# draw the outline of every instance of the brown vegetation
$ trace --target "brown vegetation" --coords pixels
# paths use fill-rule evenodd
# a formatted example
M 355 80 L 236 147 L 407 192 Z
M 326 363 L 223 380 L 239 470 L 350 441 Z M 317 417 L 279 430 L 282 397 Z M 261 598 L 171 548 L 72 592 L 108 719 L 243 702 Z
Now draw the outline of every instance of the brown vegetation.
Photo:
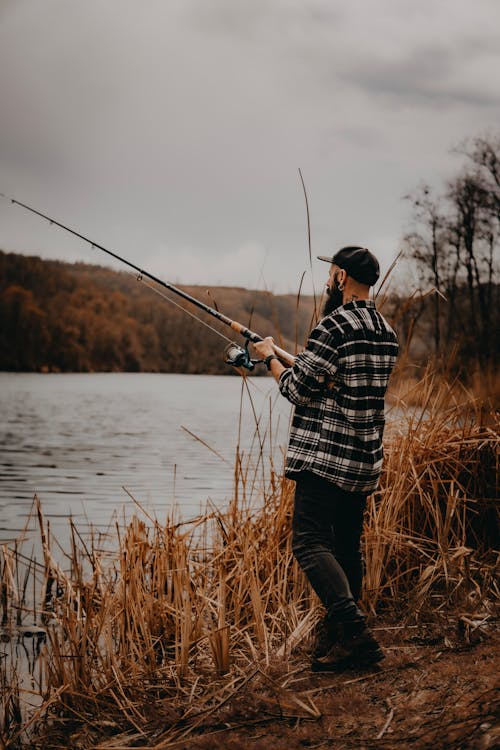
M 237 338 L 236 334 L 213 318 L 168 293 L 175 305 L 160 298 L 130 273 L 113 271 L 97 266 L 49 261 L 0 251 L 0 370 L 13 371 L 75 372 L 117 371 L 233 374 L 233 370 L 223 362 L 223 350 L 227 342 L 186 314 L 181 307 L 195 313 L 229 339 Z M 298 303 L 295 295 L 276 295 L 239 288 L 182 287 L 185 291 L 212 307 L 217 307 L 227 315 L 265 335 L 273 335 L 293 352 L 295 341 L 304 342 L 310 324 L 311 302 L 305 298 Z M 165 296 L 164 290 L 147 283 Z
M 255 502 L 247 469 L 236 455 L 234 500 L 226 514 L 213 509 L 191 523 L 135 518 L 119 528 L 110 541 L 96 536 L 84 540 L 72 525 L 72 544 L 62 562 L 39 509 L 44 564 L 35 563 L 20 544 L 2 552 L 2 589 L 3 635 L 22 639 L 23 623 L 39 634 L 40 654 L 33 659 L 31 684 L 22 681 L 14 660 L 2 659 L 2 725 L 5 747 L 76 748 L 242 747 L 252 740 L 253 747 L 269 747 L 269 723 L 278 747 L 329 747 L 333 737 L 342 739 L 341 747 L 395 747 L 406 742 L 415 747 L 487 747 L 494 734 L 494 617 L 498 602 L 499 524 L 497 503 L 499 424 L 492 412 L 488 421 L 466 394 L 460 402 L 454 390 L 429 378 L 419 385 L 420 407 L 407 408 L 388 434 L 385 470 L 381 486 L 371 499 L 364 538 L 367 566 L 363 601 L 388 649 L 387 667 L 380 673 L 322 676 L 308 673 L 307 650 L 321 610 L 292 557 L 290 542 L 292 485 L 268 466 L 259 504 Z M 401 397 L 394 408 L 404 408 Z

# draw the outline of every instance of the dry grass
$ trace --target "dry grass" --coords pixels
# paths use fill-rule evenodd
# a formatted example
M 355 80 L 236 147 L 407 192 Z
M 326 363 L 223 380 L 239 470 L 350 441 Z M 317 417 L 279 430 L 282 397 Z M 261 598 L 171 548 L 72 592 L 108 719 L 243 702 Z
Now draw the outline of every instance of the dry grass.
M 174 517 L 163 523 L 140 515 L 115 528 L 115 537 L 104 549 L 99 538 L 83 539 L 72 525 L 71 545 L 62 562 L 37 502 L 44 561 L 36 562 L 20 548 L 2 548 L 0 604 L 4 639 L 21 639 L 23 624 L 42 629 L 28 681 L 7 653 L 1 660 L 0 747 L 89 748 L 178 748 L 207 727 L 224 721 L 226 711 L 248 725 L 269 720 L 317 720 L 322 711 L 313 691 L 300 688 L 296 675 L 303 669 L 304 650 L 321 610 L 292 557 L 290 535 L 293 485 L 274 470 L 272 458 L 265 467 L 260 503 L 254 501 L 248 469 L 236 454 L 234 499 L 226 513 L 213 510 L 189 523 L 178 523 Z M 363 599 L 368 613 L 396 613 L 408 626 L 435 617 L 458 617 L 469 634 L 491 619 L 498 599 L 498 465 L 499 425 L 497 416 L 480 408 L 468 393 L 426 377 L 409 393 L 399 392 L 393 409 L 401 413 L 388 430 L 385 469 L 380 488 L 370 499 L 364 538 L 367 564 Z M 259 432 L 257 469 L 263 473 L 262 437 Z
M 499 415 L 471 396 L 470 392 L 457 383 L 450 384 L 427 374 L 422 380 L 394 398 L 392 409 L 402 416 L 390 421 L 386 438 L 386 458 L 380 490 L 371 497 L 365 539 L 368 560 L 365 597 L 366 605 L 373 611 L 391 601 L 407 601 L 406 612 L 414 618 L 430 608 L 456 606 L 475 608 L 492 594 L 498 596 L 495 579 L 499 563 L 498 471 L 499 449 Z

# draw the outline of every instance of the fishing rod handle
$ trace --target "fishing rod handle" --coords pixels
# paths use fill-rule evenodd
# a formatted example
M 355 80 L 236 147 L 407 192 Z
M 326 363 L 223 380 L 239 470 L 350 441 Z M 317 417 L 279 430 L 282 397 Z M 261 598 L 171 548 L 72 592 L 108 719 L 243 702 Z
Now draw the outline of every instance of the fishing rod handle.
M 295 363 L 295 357 L 289 353 L 285 350 L 273 344 L 273 348 L 275 353 L 284 364 L 291 366 Z

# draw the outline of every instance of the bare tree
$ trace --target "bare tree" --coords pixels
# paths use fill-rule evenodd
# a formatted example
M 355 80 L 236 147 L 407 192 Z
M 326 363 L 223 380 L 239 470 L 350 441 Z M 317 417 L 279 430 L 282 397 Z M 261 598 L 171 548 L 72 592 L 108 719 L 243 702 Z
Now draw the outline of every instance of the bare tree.
M 417 191 L 415 195 L 410 198 L 413 203 L 415 219 L 419 226 L 419 230 L 408 234 L 405 239 L 410 249 L 410 255 L 416 263 L 424 284 L 431 283 L 437 293 L 433 295 L 434 319 L 433 332 L 435 353 L 439 354 L 441 346 L 441 305 L 440 301 L 442 290 L 443 269 L 446 264 L 447 245 L 445 236 L 446 220 L 440 209 L 439 202 L 434 199 L 429 186 L 424 184 Z
M 435 354 L 443 354 L 453 335 L 460 333 L 463 355 L 493 362 L 498 358 L 499 285 L 498 280 L 500 240 L 500 136 L 487 138 L 477 138 L 462 145 L 458 152 L 466 156 L 467 161 L 459 174 L 449 182 L 443 196 L 435 198 L 428 186 L 422 185 L 411 197 L 417 229 L 406 236 L 411 256 L 422 278 L 433 285 L 437 292 L 433 299 L 433 328 Z M 441 294 L 445 295 L 447 303 L 442 305 Z

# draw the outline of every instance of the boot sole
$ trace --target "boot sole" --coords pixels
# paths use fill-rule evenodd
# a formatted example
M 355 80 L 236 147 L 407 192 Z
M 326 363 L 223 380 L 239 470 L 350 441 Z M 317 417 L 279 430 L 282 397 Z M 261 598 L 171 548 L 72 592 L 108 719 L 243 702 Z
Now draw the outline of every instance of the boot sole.
M 378 665 L 385 657 L 382 651 L 378 652 L 374 652 L 370 654 L 360 655 L 356 658 L 351 656 L 343 659 L 338 659 L 331 661 L 327 661 L 313 660 L 311 664 L 311 671 L 316 673 L 325 672 L 340 672 L 353 669 L 364 669 L 378 666 Z

